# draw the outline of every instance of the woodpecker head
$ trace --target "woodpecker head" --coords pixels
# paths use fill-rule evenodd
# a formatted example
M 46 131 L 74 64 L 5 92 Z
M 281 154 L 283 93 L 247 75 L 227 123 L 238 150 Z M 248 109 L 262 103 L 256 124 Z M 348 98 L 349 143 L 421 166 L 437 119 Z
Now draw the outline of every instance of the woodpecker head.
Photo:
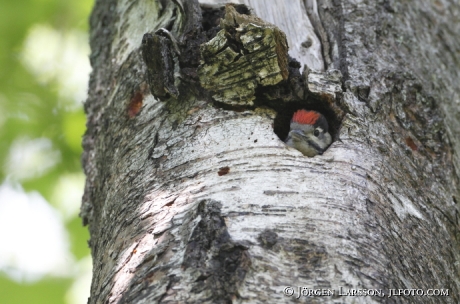
M 328 131 L 328 124 L 323 115 L 315 111 L 309 111 L 302 109 L 295 112 L 292 118 L 290 126 L 290 131 L 285 141 L 287 145 L 300 151 L 303 155 L 311 157 L 323 153 L 331 143 L 332 139 Z

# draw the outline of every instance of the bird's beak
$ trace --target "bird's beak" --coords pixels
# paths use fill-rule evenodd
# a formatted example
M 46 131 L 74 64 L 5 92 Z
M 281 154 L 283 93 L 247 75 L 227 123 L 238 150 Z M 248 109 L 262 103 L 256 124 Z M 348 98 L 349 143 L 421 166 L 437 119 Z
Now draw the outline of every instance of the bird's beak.
M 293 135 L 298 138 L 300 138 L 304 136 L 302 132 L 303 131 L 297 130 L 293 130 L 290 132 L 292 137 Z

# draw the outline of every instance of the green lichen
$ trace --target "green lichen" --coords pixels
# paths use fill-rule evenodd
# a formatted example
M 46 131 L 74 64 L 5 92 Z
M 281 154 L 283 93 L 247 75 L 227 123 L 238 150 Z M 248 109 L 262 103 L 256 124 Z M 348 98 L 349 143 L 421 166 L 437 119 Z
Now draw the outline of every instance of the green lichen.
M 258 86 L 265 86 L 274 85 L 288 78 L 287 61 L 287 54 L 288 48 L 285 35 L 275 26 L 265 22 L 256 16 L 239 14 L 232 5 L 227 5 L 225 18 L 221 22 L 221 31 L 210 41 L 201 45 L 201 64 L 198 69 L 201 84 L 204 88 L 214 92 L 213 98 L 218 101 L 232 105 L 253 105 L 255 90 Z

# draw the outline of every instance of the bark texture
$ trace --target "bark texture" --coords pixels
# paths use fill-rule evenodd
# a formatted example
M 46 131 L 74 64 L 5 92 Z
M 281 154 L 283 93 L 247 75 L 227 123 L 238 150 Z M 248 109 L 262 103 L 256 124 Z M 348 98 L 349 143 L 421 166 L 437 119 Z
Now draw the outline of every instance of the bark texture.
M 88 98 L 85 107 L 88 118 L 83 159 L 87 179 L 81 214 L 91 233 L 90 245 L 93 258 L 93 279 L 89 303 L 279 303 L 292 302 L 298 295 L 289 298 L 282 292 L 286 286 L 336 290 L 334 296 L 309 297 L 300 300 L 315 303 L 460 303 L 460 223 L 459 214 L 460 88 L 458 84 L 460 65 L 460 6 L 455 0 L 411 1 L 306 0 L 302 1 L 246 1 L 257 16 L 285 32 L 290 49 L 289 79 L 269 88 L 255 91 L 254 107 L 237 108 L 212 100 L 213 93 L 203 89 L 197 70 L 201 63 L 200 46 L 215 37 L 223 10 L 206 0 L 200 10 L 195 1 L 167 1 L 97 0 L 91 18 L 91 63 L 93 67 Z M 300 106 L 322 111 L 333 127 L 334 142 L 322 156 L 308 158 L 283 143 L 290 114 Z M 179 52 L 167 57 L 174 70 L 173 76 L 177 95 L 164 93 L 161 101 L 152 95 L 152 85 L 142 53 L 142 39 L 146 33 L 154 34 L 160 28 L 166 29 L 177 42 Z M 449 296 L 379 297 L 337 296 L 340 289 L 388 289 L 449 289 Z M 310 67 L 300 76 L 300 64 Z

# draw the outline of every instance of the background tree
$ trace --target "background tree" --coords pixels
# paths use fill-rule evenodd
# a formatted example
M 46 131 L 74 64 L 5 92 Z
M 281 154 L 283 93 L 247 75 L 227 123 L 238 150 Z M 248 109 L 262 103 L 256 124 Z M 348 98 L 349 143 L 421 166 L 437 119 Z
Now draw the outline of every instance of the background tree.
M 196 1 L 100 1 L 96 3 L 91 19 L 92 76 L 86 110 L 88 117 L 83 160 L 87 180 L 81 215 L 90 228 L 93 260 L 93 278 L 90 303 L 191 302 L 276 302 L 291 301 L 282 293 L 285 286 L 334 289 L 349 288 L 381 289 L 387 294 L 391 288 L 449 289 L 449 297 L 386 298 L 374 297 L 317 297 L 315 301 L 451 303 L 459 302 L 458 183 L 459 100 L 458 73 L 459 51 L 459 5 L 453 1 L 419 2 L 372 1 L 247 1 L 261 19 L 257 19 L 243 6 L 227 6 L 225 10 L 209 1 L 199 6 Z M 334 142 L 322 156 L 308 158 L 283 144 L 292 111 L 304 107 L 321 111 L 331 123 Z M 288 44 L 295 60 L 286 56 L 285 40 Z M 300 74 L 301 63 L 313 68 Z M 285 32 L 287 39 L 273 24 Z

